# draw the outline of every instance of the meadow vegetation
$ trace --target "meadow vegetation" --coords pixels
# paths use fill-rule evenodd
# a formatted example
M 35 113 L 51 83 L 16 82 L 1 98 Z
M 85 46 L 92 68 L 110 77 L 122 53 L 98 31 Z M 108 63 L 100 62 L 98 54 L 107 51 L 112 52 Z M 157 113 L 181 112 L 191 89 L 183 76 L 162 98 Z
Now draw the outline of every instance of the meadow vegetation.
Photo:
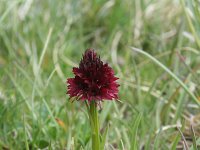
M 187 148 L 197 150 L 200 144 L 200 34 L 200 5 L 198 0 L 96 0 L 57 0 L 0 0 L 0 130 L 0 149 L 8 150 L 37 149 L 58 149 L 77 150 L 82 149 L 89 150 L 91 146 L 90 125 L 84 103 L 75 101 L 71 102 L 66 94 L 66 78 L 73 77 L 72 68 L 78 64 L 86 48 L 94 48 L 104 61 L 114 68 L 120 86 L 119 101 L 106 101 L 102 103 L 102 108 L 99 112 L 100 125 L 102 134 L 107 131 L 105 150 L 133 150 L 140 149 L 149 150 L 156 149 L 171 150 Z

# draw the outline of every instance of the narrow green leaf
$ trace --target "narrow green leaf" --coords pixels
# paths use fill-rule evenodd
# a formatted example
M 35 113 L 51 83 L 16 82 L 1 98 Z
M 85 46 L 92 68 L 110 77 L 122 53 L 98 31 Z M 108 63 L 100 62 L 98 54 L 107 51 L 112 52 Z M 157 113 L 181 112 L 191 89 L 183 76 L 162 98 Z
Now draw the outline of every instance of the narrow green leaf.
M 133 47 L 129 47 L 134 51 L 144 55 L 150 59 L 155 63 L 161 68 L 167 72 L 177 83 L 181 85 L 181 86 L 190 96 L 193 100 L 195 102 L 199 105 L 197 106 L 200 106 L 200 103 L 198 99 L 189 89 L 175 74 L 164 65 L 159 61 L 155 58 L 146 52 L 140 49 Z
M 138 149 L 137 138 L 138 129 L 142 116 L 142 114 L 139 114 L 135 120 L 135 122 L 132 129 L 133 133 L 132 131 L 132 137 L 131 141 L 132 145 L 131 143 L 131 149 L 133 150 L 137 150 Z
M 101 137 L 101 144 L 100 148 L 103 150 L 105 147 L 106 140 L 109 127 L 109 126 L 108 124 L 102 136 Z
M 26 125 L 24 115 L 23 117 L 23 124 L 24 130 L 25 144 L 26 150 L 29 150 L 29 146 L 26 134 Z
M 193 126 L 194 125 L 191 125 L 192 137 L 193 141 L 192 139 L 193 143 L 193 148 L 194 150 L 198 150 L 197 147 L 196 139 L 195 132 Z

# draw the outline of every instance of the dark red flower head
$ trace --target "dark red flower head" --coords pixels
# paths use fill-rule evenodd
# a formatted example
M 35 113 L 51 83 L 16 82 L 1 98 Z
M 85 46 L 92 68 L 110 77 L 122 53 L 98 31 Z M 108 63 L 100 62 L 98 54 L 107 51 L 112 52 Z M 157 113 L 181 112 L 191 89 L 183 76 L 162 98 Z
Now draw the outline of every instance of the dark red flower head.
M 89 100 L 87 101 L 96 100 L 94 101 L 110 100 L 117 99 L 118 97 L 118 89 L 119 85 L 116 81 L 118 78 L 114 76 L 114 72 L 112 68 L 108 66 L 108 64 L 107 63 L 103 63 L 100 58 L 95 52 L 93 49 L 87 49 L 84 54 L 82 60 L 81 60 L 78 68 L 73 67 L 73 72 L 75 76 L 74 78 L 69 78 L 67 81 L 68 85 L 68 89 L 67 94 L 69 94 L 70 98 L 74 97 L 81 100 Z

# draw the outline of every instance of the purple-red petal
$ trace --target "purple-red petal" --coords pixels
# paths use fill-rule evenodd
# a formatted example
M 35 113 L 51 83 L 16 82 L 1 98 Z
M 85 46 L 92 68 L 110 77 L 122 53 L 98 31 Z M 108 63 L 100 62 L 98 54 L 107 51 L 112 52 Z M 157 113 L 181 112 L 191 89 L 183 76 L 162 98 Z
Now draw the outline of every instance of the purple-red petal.
M 106 63 L 105 64 L 101 61 L 99 56 L 95 53 L 93 49 L 88 49 L 83 56 L 83 57 L 79 65 L 79 67 L 75 67 L 73 68 L 73 72 L 75 76 L 74 78 L 69 78 L 67 81 L 68 87 L 67 94 L 69 94 L 70 98 L 75 97 L 78 99 L 83 100 L 89 100 L 87 101 L 95 100 L 100 101 L 105 100 L 109 100 L 118 99 L 118 89 L 119 85 L 116 81 L 120 78 L 115 77 L 113 69 Z

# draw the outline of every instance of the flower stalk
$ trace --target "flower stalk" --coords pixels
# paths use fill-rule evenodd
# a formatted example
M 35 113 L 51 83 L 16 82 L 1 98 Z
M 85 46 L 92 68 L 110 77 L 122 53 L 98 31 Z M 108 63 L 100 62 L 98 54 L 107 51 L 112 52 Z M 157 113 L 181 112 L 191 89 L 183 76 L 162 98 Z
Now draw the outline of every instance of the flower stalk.
M 91 132 L 92 134 L 92 150 L 100 150 L 100 137 L 99 128 L 99 124 L 98 113 L 95 101 L 93 100 L 90 105 L 89 113 L 92 130 Z

